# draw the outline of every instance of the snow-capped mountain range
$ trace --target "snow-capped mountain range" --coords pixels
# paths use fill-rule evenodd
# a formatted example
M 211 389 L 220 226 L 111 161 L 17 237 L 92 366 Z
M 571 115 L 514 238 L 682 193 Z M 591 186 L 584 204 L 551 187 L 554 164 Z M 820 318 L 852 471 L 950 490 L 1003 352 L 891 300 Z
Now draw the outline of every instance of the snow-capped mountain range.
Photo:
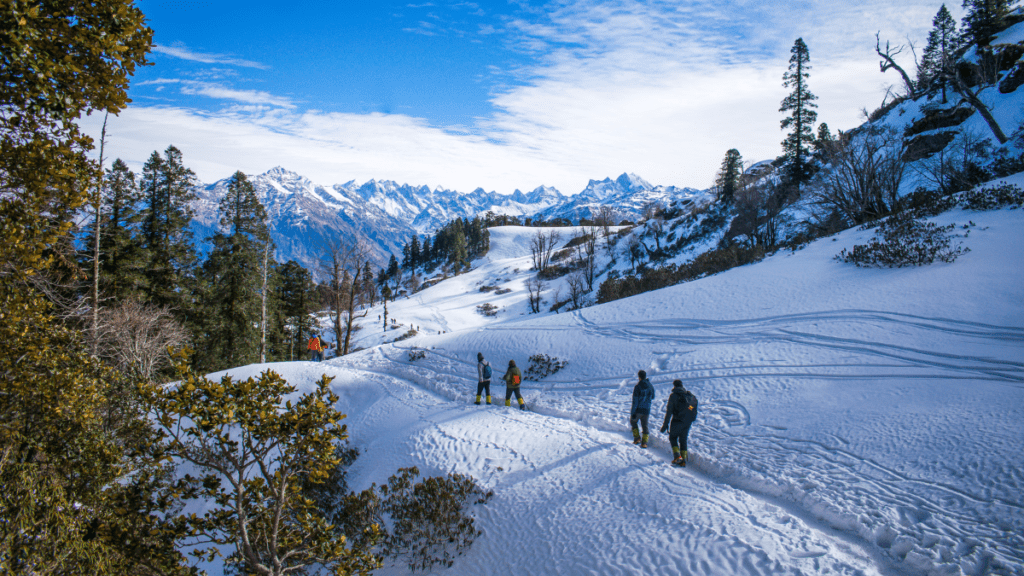
M 697 189 L 653 185 L 633 174 L 623 174 L 615 179 L 593 180 L 578 194 L 568 197 L 553 187 L 541 186 L 527 193 L 517 190 L 509 196 L 478 188 L 468 194 L 437 187 L 417 186 L 384 180 L 372 180 L 360 185 L 354 181 L 328 186 L 319 185 L 280 166 L 249 178 L 267 211 L 279 261 L 295 260 L 314 271 L 324 246 L 330 242 L 363 239 L 383 264 L 391 254 L 398 254 L 413 234 L 428 234 L 457 217 L 471 218 L 488 212 L 546 220 L 562 218 L 578 223 L 580 219 L 592 217 L 602 205 L 611 207 L 618 218 L 633 220 L 639 217 L 644 206 L 652 202 L 665 204 L 700 193 Z M 226 192 L 229 178 L 200 186 L 195 210 L 194 229 L 197 238 L 206 238 L 215 232 L 219 218 L 217 205 Z

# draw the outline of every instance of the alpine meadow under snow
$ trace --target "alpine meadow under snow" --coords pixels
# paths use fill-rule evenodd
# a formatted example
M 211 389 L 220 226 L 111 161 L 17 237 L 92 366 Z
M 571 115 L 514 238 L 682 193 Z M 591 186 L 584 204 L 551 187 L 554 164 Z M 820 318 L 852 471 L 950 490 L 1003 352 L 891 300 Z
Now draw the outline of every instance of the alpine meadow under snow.
M 398 467 L 415 465 L 426 473 L 469 473 L 496 496 L 472 511 L 483 534 L 446 574 L 1024 574 L 1024 475 L 1019 464 L 1024 442 L 1020 426 L 1024 412 L 1024 242 L 1024 210 L 966 211 L 957 209 L 932 218 L 938 224 L 955 223 L 959 242 L 971 250 L 953 263 L 894 269 L 863 269 L 834 260 L 836 254 L 870 238 L 871 231 L 852 229 L 714 276 L 571 313 L 528 316 L 522 283 L 529 274 L 529 241 L 537 229 L 514 227 L 492 229 L 491 251 L 467 272 L 388 305 L 403 326 L 385 332 L 373 321 L 358 332 L 363 351 L 320 364 L 301 362 L 241 367 L 227 371 L 243 378 L 270 368 L 307 391 L 322 374 L 330 374 L 354 444 L 363 451 L 349 473 L 355 489 L 382 482 Z M 651 422 L 658 429 L 672 380 L 678 378 L 702 401 L 690 438 L 690 466 L 672 468 L 666 436 L 653 432 L 649 451 L 631 445 L 627 421 L 632 389 L 638 369 L 646 369 L 657 391 Z M 531 355 L 543 353 L 569 362 L 557 374 L 522 384 L 528 412 L 502 406 L 504 386 L 492 384 L 495 406 L 474 406 L 477 352 L 483 352 L 499 377 L 510 358 L 526 370 Z M 513 291 L 498 297 L 477 288 L 497 281 Z M 478 314 L 475 307 L 486 300 L 500 307 L 495 318 Z M 419 336 L 384 345 L 413 325 Z M 406 573 L 405 567 L 392 565 L 380 574 Z

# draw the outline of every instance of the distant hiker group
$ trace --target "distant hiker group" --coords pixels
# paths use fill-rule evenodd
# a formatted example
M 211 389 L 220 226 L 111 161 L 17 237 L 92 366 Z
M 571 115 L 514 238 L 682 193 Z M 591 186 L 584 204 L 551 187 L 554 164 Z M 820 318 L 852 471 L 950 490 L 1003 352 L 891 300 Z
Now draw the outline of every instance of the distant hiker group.
M 673 380 L 673 388 L 668 400 L 664 421 L 660 433 L 669 433 L 669 440 L 673 454 L 672 465 L 685 467 L 688 455 L 687 442 L 689 431 L 696 417 L 698 409 L 698 400 L 692 393 L 684 388 L 681 380 Z M 638 374 L 638 381 L 633 390 L 629 421 L 634 443 L 644 449 L 648 448 L 650 410 L 655 397 L 655 390 L 643 369 Z M 484 395 L 488 406 L 492 404 L 490 386 L 493 372 L 491 366 L 482 353 L 477 353 L 478 382 L 474 405 L 480 405 Z M 522 375 L 514 360 L 509 360 L 508 371 L 500 378 L 506 383 L 505 406 L 510 406 L 513 393 L 517 399 L 521 410 L 526 410 L 526 405 L 520 391 Z

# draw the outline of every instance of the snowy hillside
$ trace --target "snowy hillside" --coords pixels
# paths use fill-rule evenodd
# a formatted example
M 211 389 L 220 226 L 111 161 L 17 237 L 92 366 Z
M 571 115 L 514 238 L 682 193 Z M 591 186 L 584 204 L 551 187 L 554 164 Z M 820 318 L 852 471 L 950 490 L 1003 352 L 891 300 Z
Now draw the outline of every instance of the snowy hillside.
M 232 369 L 243 377 L 270 367 L 305 390 L 324 371 L 332 376 L 353 442 L 363 451 L 351 474 L 355 489 L 382 482 L 400 466 L 416 465 L 427 474 L 470 473 L 496 495 L 487 505 L 473 509 L 484 535 L 445 573 L 456 574 L 1011 574 L 1024 575 L 1024 475 L 1020 466 L 1024 410 L 1024 210 L 950 211 L 933 220 L 957 225 L 968 252 L 953 263 L 901 269 L 861 269 L 832 259 L 840 250 L 865 241 L 873 232 L 854 229 L 722 274 L 571 313 L 528 315 L 522 283 L 528 278 L 530 229 L 493 229 L 490 253 L 469 271 L 388 306 L 403 326 L 383 333 L 374 307 L 357 336 L 365 351 L 321 364 L 299 362 Z M 502 407 L 504 386 L 491 386 L 497 406 L 474 406 L 476 352 L 483 352 L 500 374 L 510 358 L 527 368 L 531 354 L 545 353 L 569 362 L 564 370 L 522 387 L 530 411 Z M 672 380 L 679 377 L 702 403 L 690 440 L 691 465 L 673 469 L 665 435 L 657 433 Z M 656 387 L 651 450 L 631 445 L 627 424 L 631 393 L 639 368 L 647 371 Z M 397 343 L 376 345 L 403 333 L 412 324 L 421 335 Z M 484 301 L 501 307 L 493 319 L 475 312 Z M 479 292 L 483 285 L 513 288 L 510 293 Z M 411 360 L 410 351 L 425 351 L 423 359 Z M 406 573 L 401 565 L 379 573 Z

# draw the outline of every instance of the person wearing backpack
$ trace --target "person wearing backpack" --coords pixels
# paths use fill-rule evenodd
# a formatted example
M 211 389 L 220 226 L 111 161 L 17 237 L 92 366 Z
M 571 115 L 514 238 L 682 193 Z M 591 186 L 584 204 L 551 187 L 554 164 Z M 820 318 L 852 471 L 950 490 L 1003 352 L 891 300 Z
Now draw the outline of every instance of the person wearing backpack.
M 319 362 L 323 360 L 322 352 L 323 348 L 319 336 L 315 334 L 309 339 L 307 348 L 310 353 L 310 361 Z
M 629 421 L 633 436 L 634 445 L 639 444 L 642 449 L 648 448 L 649 430 L 649 418 L 651 405 L 655 396 L 655 391 L 644 370 L 639 370 L 638 375 L 638 381 L 633 390 L 631 411 Z M 642 427 L 642 437 L 638 425 L 638 421 Z
M 514 393 L 518 401 L 520 410 L 525 410 L 525 403 L 520 391 L 520 386 L 522 379 L 521 373 L 514 360 L 510 360 L 508 369 L 502 378 L 506 382 L 505 407 L 511 406 L 511 398 Z
M 672 447 L 674 458 L 672 464 L 678 466 L 685 467 L 687 458 L 687 439 L 690 428 L 695 420 L 698 409 L 698 401 L 694 395 L 683 387 L 682 381 L 677 379 L 673 383 L 673 388 L 668 401 L 664 423 L 660 430 L 662 433 L 669 432 L 669 440 Z
M 492 376 L 492 369 L 489 363 L 484 357 L 482 353 L 478 353 L 478 383 L 475 404 L 480 406 L 481 402 L 481 394 L 486 390 L 486 404 L 491 405 L 490 381 Z

